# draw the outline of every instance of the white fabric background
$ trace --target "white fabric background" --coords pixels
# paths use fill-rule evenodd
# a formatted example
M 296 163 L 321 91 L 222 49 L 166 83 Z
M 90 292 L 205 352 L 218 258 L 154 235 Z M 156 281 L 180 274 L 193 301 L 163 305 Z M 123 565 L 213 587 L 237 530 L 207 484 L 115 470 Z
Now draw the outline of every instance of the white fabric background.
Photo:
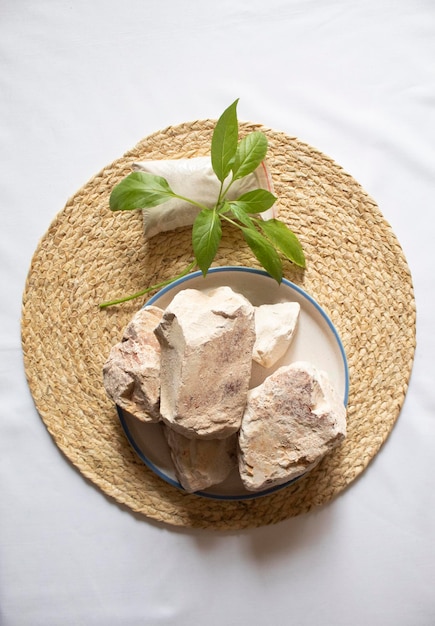
M 0 0 L 0 313 L 1 389 L 0 422 L 0 623 L 4 626 L 245 625 L 279 624 L 353 626 L 429 626 L 435 623 L 435 488 L 434 296 L 435 98 L 435 4 L 430 0 L 215 0 L 123 0 Z M 401 243 L 413 275 L 418 311 L 418 346 L 408 397 L 393 432 L 366 472 L 335 501 L 308 514 L 270 527 L 230 533 L 177 529 L 150 522 L 113 503 L 72 468 L 53 443 L 35 409 L 25 381 L 20 344 L 20 308 L 26 274 L 40 237 L 71 195 L 101 169 L 147 135 L 174 123 L 217 116 L 238 96 L 240 119 L 258 122 L 296 136 L 332 157 L 360 182 L 377 203 Z

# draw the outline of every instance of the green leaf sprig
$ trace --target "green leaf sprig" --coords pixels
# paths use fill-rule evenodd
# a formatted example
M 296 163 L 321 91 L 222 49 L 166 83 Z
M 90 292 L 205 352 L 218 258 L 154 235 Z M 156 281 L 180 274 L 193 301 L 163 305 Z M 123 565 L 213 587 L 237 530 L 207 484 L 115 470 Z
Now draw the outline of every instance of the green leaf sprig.
M 222 238 L 222 223 L 227 222 L 241 230 L 243 237 L 261 266 L 280 284 L 283 271 L 281 255 L 298 266 L 305 267 L 305 259 L 302 247 L 296 235 L 279 219 L 262 220 L 259 215 L 272 207 L 276 200 L 276 196 L 264 189 L 256 189 L 243 194 L 234 200 L 228 200 L 228 192 L 235 182 L 254 172 L 265 158 L 268 148 L 267 137 L 261 131 L 253 131 L 240 140 L 237 115 L 238 98 L 221 115 L 214 128 L 211 144 L 211 162 L 213 170 L 220 183 L 220 188 L 215 204 L 211 208 L 177 193 L 171 189 L 166 179 L 149 173 L 136 171 L 130 174 L 114 187 L 111 193 L 109 204 L 111 211 L 122 211 L 140 209 L 151 209 L 173 198 L 180 199 L 198 207 L 199 211 L 192 227 L 192 241 L 194 260 L 177 276 L 157 285 L 152 286 L 134 294 L 99 304 L 102 308 L 130 300 L 162 287 L 189 273 L 196 266 L 206 275 L 217 253 Z

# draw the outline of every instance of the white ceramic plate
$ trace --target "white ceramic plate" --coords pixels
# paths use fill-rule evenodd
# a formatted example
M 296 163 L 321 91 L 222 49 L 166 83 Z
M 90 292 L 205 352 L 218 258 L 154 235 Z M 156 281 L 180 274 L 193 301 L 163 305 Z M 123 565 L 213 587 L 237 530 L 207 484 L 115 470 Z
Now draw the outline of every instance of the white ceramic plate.
M 343 346 L 339 336 L 331 321 L 319 304 L 298 286 L 284 279 L 280 285 L 265 272 L 251 268 L 233 267 L 221 267 L 210 269 L 205 279 L 199 271 L 189 275 L 164 288 L 147 302 L 165 309 L 177 292 L 187 288 L 192 288 L 205 291 L 224 285 L 230 286 L 233 290 L 241 293 L 250 300 L 253 305 L 291 301 L 299 302 L 301 309 L 299 321 L 294 338 L 287 352 L 273 368 L 265 369 L 254 362 L 250 386 L 255 387 L 280 366 L 299 360 L 308 361 L 327 372 L 332 383 L 343 398 L 344 404 L 347 406 L 349 380 L 347 362 Z M 160 425 L 142 423 L 117 407 L 122 426 L 131 445 L 146 465 L 165 481 L 181 489 L 181 485 L 177 481 L 169 450 Z M 246 491 L 235 469 L 232 474 L 222 483 L 197 494 L 206 497 L 226 500 L 256 498 L 286 486 L 289 482 L 274 488 L 254 493 Z

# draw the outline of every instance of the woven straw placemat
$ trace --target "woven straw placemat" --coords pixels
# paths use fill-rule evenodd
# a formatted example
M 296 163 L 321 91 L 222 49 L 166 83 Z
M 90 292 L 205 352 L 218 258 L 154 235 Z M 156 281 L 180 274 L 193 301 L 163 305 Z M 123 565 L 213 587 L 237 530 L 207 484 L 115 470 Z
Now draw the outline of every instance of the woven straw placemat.
M 268 163 L 274 183 L 279 215 L 298 234 L 308 259 L 305 272 L 285 264 L 285 276 L 311 294 L 330 316 L 341 337 L 347 355 L 350 377 L 347 438 L 341 446 L 324 459 L 312 472 L 294 484 L 263 498 L 241 501 L 217 501 L 181 492 L 156 476 L 142 463 L 128 444 L 111 401 L 106 396 L 102 383 L 102 366 L 112 345 L 119 340 L 122 329 L 146 298 L 100 311 L 100 302 L 134 292 L 179 273 L 192 258 L 190 228 L 159 235 L 145 243 L 140 212 L 112 213 L 107 205 L 112 187 L 130 172 L 133 160 L 191 157 L 208 154 L 214 121 L 206 120 L 166 128 L 146 138 L 88 182 L 67 203 L 43 237 L 33 257 L 23 297 L 22 338 L 26 375 L 37 409 L 57 445 L 80 472 L 114 500 L 147 517 L 178 526 L 223 529 L 239 529 L 275 523 L 330 501 L 357 477 L 377 453 L 397 420 L 407 388 L 415 349 L 415 305 L 410 272 L 397 239 L 375 203 L 349 174 L 319 151 L 288 135 L 255 124 L 240 123 L 240 135 L 260 128 L 269 139 Z M 226 230 L 215 264 L 259 267 L 241 238 L 234 230 Z

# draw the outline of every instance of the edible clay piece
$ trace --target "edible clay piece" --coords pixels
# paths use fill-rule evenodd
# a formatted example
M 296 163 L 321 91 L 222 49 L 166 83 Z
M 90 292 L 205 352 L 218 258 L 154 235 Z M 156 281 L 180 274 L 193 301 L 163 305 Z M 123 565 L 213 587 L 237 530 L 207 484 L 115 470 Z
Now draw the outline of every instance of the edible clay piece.
M 157 422 L 160 418 L 159 408 L 160 400 L 160 345 L 153 331 L 162 319 L 163 311 L 155 306 L 149 306 L 137 312 L 125 329 L 121 341 L 112 347 L 107 360 L 103 367 L 103 380 L 105 389 L 108 395 L 119 407 L 128 412 L 143 422 Z
M 133 170 L 142 171 L 165 178 L 173 191 L 178 194 L 212 208 L 216 202 L 220 189 L 220 183 L 213 170 L 210 156 L 201 157 L 147 161 L 133 163 Z M 200 209 L 188 202 L 177 198 L 173 198 L 160 205 L 142 211 L 145 238 L 149 239 L 159 233 L 168 231 L 181 227 L 192 225 Z M 273 186 L 267 165 L 263 161 L 254 172 L 234 182 L 228 194 L 228 200 L 234 200 L 242 194 L 255 189 L 262 188 L 268 190 L 273 194 Z M 262 219 L 269 219 L 275 217 L 273 208 L 261 214 Z M 225 183 L 231 182 L 229 177 Z
M 276 364 L 279 359 L 283 356 L 289 347 L 294 336 L 298 321 L 300 312 L 300 305 L 296 302 L 282 302 L 273 304 L 266 304 L 255 307 L 255 317 L 256 339 L 253 351 L 253 360 L 265 368 L 269 368 Z
M 314 468 L 323 457 L 343 440 L 346 434 L 346 410 L 342 400 L 333 387 L 326 373 L 305 362 L 297 362 L 290 365 L 280 367 L 260 385 L 249 392 L 247 404 L 239 436 L 239 469 L 243 484 L 248 490 L 255 491 L 279 485 L 298 477 Z
M 237 433 L 224 439 L 206 439 L 188 438 L 163 424 L 165 434 L 170 450 L 176 473 L 177 478 L 184 489 L 190 493 L 206 489 L 212 486 L 223 482 L 237 465 Z
M 239 429 L 245 406 L 252 365 L 252 351 L 255 339 L 254 307 L 243 295 L 236 293 L 229 287 L 223 286 L 207 292 L 191 289 L 181 290 L 173 299 L 166 309 L 161 322 L 155 331 L 161 347 L 161 401 L 160 410 L 163 420 L 174 429 L 188 437 L 225 438 Z

